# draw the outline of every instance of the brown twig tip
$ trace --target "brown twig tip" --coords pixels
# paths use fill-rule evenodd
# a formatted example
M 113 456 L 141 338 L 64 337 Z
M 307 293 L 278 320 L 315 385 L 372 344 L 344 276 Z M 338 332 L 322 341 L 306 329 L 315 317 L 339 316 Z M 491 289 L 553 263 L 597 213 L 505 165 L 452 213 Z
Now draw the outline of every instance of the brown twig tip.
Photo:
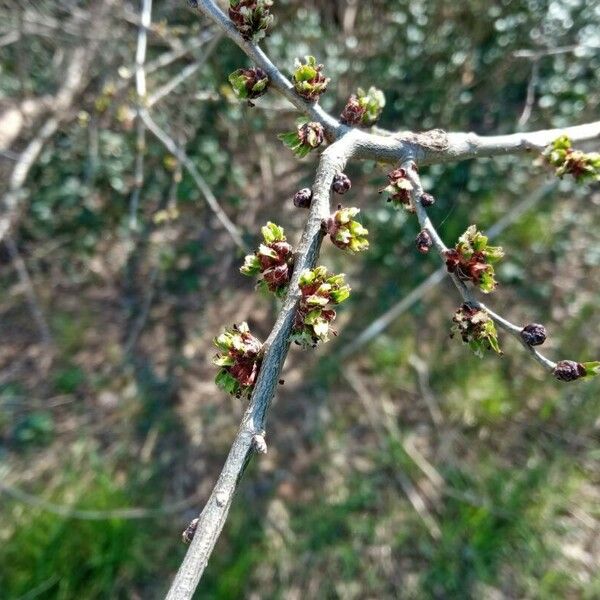
M 192 541 L 196 532 L 199 520 L 198 518 L 193 519 L 182 533 L 182 539 L 184 543 L 189 545 Z
M 253 446 L 257 453 L 262 454 L 267 454 L 267 444 L 265 438 L 265 433 L 261 432 L 253 435 L 252 440 Z

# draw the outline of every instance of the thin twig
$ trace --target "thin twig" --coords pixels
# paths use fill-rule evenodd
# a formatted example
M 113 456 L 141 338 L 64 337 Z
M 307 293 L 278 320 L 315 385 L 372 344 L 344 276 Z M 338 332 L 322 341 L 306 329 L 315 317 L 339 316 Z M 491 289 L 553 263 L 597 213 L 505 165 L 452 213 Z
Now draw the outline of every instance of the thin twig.
M 523 127 L 529 120 L 531 116 L 534 103 L 535 103 L 535 91 L 539 78 L 539 59 L 534 59 L 531 66 L 531 73 L 528 81 L 525 104 L 522 112 L 518 120 L 518 126 Z
M 200 516 L 195 536 L 167 595 L 167 600 L 189 600 L 193 595 L 226 520 L 238 482 L 253 452 L 253 436 L 264 433 L 266 417 L 289 346 L 289 340 L 300 294 L 298 284 L 301 271 L 315 266 L 323 236 L 321 227 L 322 221 L 330 213 L 329 198 L 334 174 L 342 170 L 354 151 L 354 140 L 351 132 L 327 148 L 321 156 L 313 188 L 313 198 L 307 222 L 295 253 L 294 270 L 287 295 L 272 331 L 263 346 L 265 351 L 263 362 L 250 402 L 219 478 Z
M 391 324 L 446 278 L 447 270 L 445 266 L 441 266 L 405 296 L 372 322 L 340 350 L 339 357 L 343 359 L 353 355 L 388 328 Z M 516 221 L 524 214 L 556 190 L 558 184 L 554 181 L 543 186 L 520 202 L 505 213 L 502 218 L 492 225 L 486 233 L 489 239 L 493 239 Z
M 149 96 L 146 103 L 146 108 L 150 108 L 160 101 L 174 90 L 178 86 L 195 73 L 204 65 L 216 47 L 221 38 L 221 34 L 216 34 L 208 44 L 201 57 L 196 61 L 186 66 L 175 76 Z
M 498 314 L 482 303 L 475 299 L 471 291 L 463 281 L 454 273 L 448 274 L 461 295 L 464 301 L 472 306 L 485 310 L 495 323 L 499 327 L 516 338 L 525 349 L 531 354 L 533 358 L 547 370 L 551 372 L 557 364 L 548 359 L 533 347 L 525 343 L 521 335 L 522 327 L 514 324 Z M 430 219 L 425 208 L 420 201 L 423 190 L 415 163 L 409 160 L 402 164 L 413 187 L 411 192 L 413 205 L 421 228 L 429 233 L 441 259 L 445 261 L 445 254 L 448 250 Z
M 183 165 L 189 173 L 211 209 L 229 234 L 237 246 L 244 251 L 248 251 L 248 247 L 242 238 L 237 228 L 231 221 L 218 202 L 212 191 L 193 163 L 182 148 L 178 146 L 174 140 L 163 130 L 159 127 L 146 110 L 142 110 L 140 114 L 149 131 L 151 131 L 156 137 Z
M 12 486 L 0 481 L 0 491 L 15 500 L 65 518 L 84 520 L 135 519 L 144 519 L 157 517 L 162 515 L 178 513 L 188 509 L 198 501 L 198 493 L 194 494 L 180 501 L 155 508 L 121 508 L 106 510 L 78 509 L 71 506 L 54 503 L 38 496 L 24 491 L 19 488 Z
M 344 377 L 357 396 L 363 407 L 364 412 L 367 416 L 376 434 L 381 450 L 387 454 L 390 449 L 385 438 L 390 438 L 400 445 L 406 455 L 414 461 L 413 454 L 407 448 L 397 427 L 386 414 L 384 409 L 369 391 L 353 366 L 342 371 Z M 422 520 L 431 537 L 435 540 L 441 538 L 441 531 L 439 525 L 430 512 L 420 493 L 410 479 L 404 472 L 396 470 L 393 475 L 416 512 Z
M 15 268 L 20 283 L 22 287 L 31 313 L 38 328 L 43 343 L 48 347 L 53 346 L 53 339 L 43 310 L 38 300 L 36 292 L 24 259 L 18 249 L 17 245 L 10 234 L 5 237 L 4 242 Z
M 147 32 L 151 25 L 152 0 L 142 0 L 141 9 L 141 18 L 138 33 L 135 62 L 136 66 L 135 74 L 136 84 L 136 152 L 134 178 L 134 187 L 131 198 L 130 205 L 129 226 L 131 230 L 138 230 L 138 211 L 140 196 L 144 181 L 144 161 L 146 149 L 146 127 L 141 115 L 147 93 L 145 66 L 147 43 Z

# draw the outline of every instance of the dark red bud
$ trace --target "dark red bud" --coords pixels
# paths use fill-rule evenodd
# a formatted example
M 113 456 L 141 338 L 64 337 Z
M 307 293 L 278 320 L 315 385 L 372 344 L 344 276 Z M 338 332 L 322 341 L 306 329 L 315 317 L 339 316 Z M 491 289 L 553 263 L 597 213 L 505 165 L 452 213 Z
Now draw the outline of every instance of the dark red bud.
M 288 265 L 284 263 L 284 264 L 277 266 L 268 269 L 263 272 L 263 277 L 265 281 L 269 284 L 269 289 L 275 289 L 280 286 L 288 283 L 289 279 L 289 270 Z
M 544 326 L 536 323 L 532 323 L 525 326 L 521 332 L 521 336 L 524 342 L 531 346 L 535 346 L 540 345 L 544 343 L 546 339 L 546 331 Z
M 428 231 L 422 230 L 417 236 L 415 242 L 417 248 L 419 252 L 424 253 L 428 253 L 430 248 L 432 247 L 433 243 L 432 239 Z
M 275 242 L 270 244 L 270 248 L 274 250 L 278 254 L 280 259 L 283 260 L 292 252 L 292 248 L 290 244 L 281 240 L 280 242 Z
M 577 362 L 569 360 L 563 360 L 558 362 L 553 371 L 553 373 L 556 379 L 567 382 L 573 381 L 585 376 L 587 373 L 585 367 L 581 364 Z
M 431 206 L 435 203 L 435 199 L 431 194 L 427 193 L 423 193 L 420 197 L 420 201 L 422 206 L 427 207 Z
M 301 208 L 309 208 L 311 204 L 312 198 L 312 190 L 308 188 L 303 188 L 295 193 L 293 200 L 294 206 Z
M 341 195 L 346 193 L 351 187 L 351 180 L 346 174 L 342 173 L 336 173 L 333 179 L 332 188 L 334 192 Z

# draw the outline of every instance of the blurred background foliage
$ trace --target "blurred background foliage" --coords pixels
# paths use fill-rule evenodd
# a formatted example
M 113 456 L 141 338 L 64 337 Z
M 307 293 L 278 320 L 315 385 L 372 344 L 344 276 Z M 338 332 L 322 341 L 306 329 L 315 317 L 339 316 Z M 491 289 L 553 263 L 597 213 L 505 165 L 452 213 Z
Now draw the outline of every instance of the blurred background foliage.
M 161 598 L 185 551 L 179 534 L 203 504 L 221 468 L 244 407 L 214 388 L 211 339 L 226 325 L 245 319 L 264 340 L 273 324 L 277 303 L 252 292 L 252 283 L 238 274 L 241 254 L 210 211 L 192 178 L 149 132 L 136 228 L 131 213 L 136 154 L 134 62 L 139 20 L 138 2 L 5 1 L 0 29 L 0 120 L 13 109 L 55 94 L 78 47 L 89 51 L 80 84 L 67 107 L 50 102 L 28 116 L 0 155 L 1 185 L 6 187 L 18 157 L 52 116 L 61 119 L 20 189 L 12 236 L 17 254 L 0 244 L 0 598 Z M 597 441 L 600 386 L 597 381 L 565 385 L 548 378 L 512 339 L 502 339 L 505 355 L 478 359 L 447 333 L 459 299 L 448 281 L 432 287 L 372 341 L 343 354 L 360 332 L 419 285 L 439 264 L 414 250 L 415 219 L 388 207 L 376 192 L 385 185 L 385 166 L 353 162 L 347 169 L 354 185 L 343 201 L 360 207 L 371 239 L 371 251 L 352 259 L 325 245 L 321 262 L 346 273 L 354 294 L 338 316 L 339 338 L 314 352 L 292 348 L 268 424 L 269 454 L 250 465 L 197 598 L 308 598 L 600 598 L 600 496 Z M 295 56 L 315 54 L 333 80 L 321 103 L 336 115 L 356 86 L 380 86 L 388 100 L 380 126 L 394 130 L 439 128 L 491 134 L 577 124 L 599 118 L 600 4 L 584 0 L 439 1 L 275 0 L 276 26 L 263 45 L 275 63 L 288 73 Z M 515 322 L 544 322 L 551 334 L 546 346 L 553 359 L 593 360 L 600 356 L 600 194 L 598 188 L 575 188 L 568 180 L 548 189 L 551 175 L 531 157 L 510 157 L 423 168 L 423 181 L 438 199 L 431 214 L 449 244 L 472 222 L 486 230 L 507 214 L 517 217 L 495 240 L 507 250 L 491 305 Z M 297 115 L 273 92 L 250 108 L 234 99 L 226 76 L 249 61 L 180 0 L 154 1 L 147 57 L 149 95 L 197 62 L 197 70 L 151 107 L 152 117 L 187 153 L 250 246 L 266 220 L 276 220 L 296 242 L 306 214 L 291 205 L 294 191 L 311 184 L 317 156 L 297 161 L 275 136 L 292 128 Z M 34 303 L 49 328 L 45 337 L 31 311 Z M 19 273 L 16 256 L 21 258 L 31 280 Z M 180 57 L 160 66 L 165 55 Z

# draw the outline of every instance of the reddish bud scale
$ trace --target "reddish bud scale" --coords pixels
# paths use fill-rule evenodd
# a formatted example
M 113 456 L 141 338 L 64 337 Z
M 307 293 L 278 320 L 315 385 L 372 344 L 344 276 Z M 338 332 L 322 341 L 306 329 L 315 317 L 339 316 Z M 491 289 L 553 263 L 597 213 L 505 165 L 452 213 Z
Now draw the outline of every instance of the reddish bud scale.
M 420 197 L 420 201 L 422 206 L 427 207 L 431 206 L 435 204 L 435 200 L 434 196 L 428 193 L 423 193 Z
M 546 330 L 544 326 L 536 323 L 532 323 L 525 326 L 521 332 L 521 337 L 526 344 L 533 346 L 541 345 L 545 342 L 546 338 Z
M 415 242 L 418 251 L 424 254 L 428 253 L 433 244 L 432 239 L 430 235 L 426 230 L 422 230 L 417 236 Z
M 359 103 L 357 96 L 353 94 L 348 101 L 340 116 L 340 121 L 344 124 L 351 126 L 360 124 L 366 112 L 366 108 Z
M 351 189 L 351 180 L 346 174 L 342 173 L 336 173 L 333 179 L 332 186 L 332 190 L 336 193 L 342 195 Z
M 294 205 L 299 208 L 310 208 L 311 203 L 312 199 L 312 190 L 309 188 L 303 188 L 295 193 L 293 200 Z
M 580 363 L 569 360 L 562 360 L 557 363 L 553 373 L 556 379 L 560 381 L 569 382 L 574 381 L 587 375 L 586 368 Z

